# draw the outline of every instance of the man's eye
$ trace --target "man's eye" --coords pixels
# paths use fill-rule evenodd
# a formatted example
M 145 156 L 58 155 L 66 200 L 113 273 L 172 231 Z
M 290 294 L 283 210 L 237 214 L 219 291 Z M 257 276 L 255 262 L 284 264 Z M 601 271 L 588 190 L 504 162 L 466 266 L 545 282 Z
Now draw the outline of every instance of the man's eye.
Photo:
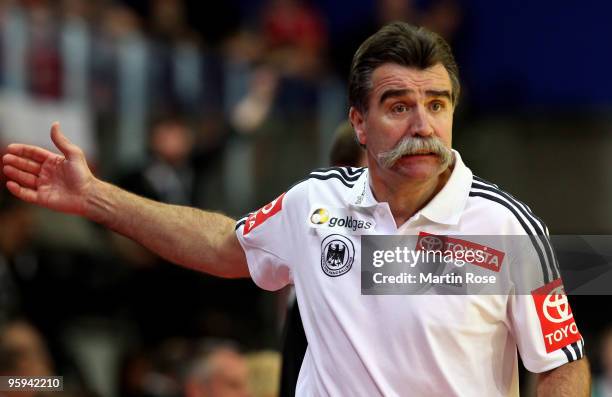
M 407 106 L 403 104 L 395 104 L 391 109 L 393 113 L 402 113 L 406 111 L 407 110 Z
M 442 103 L 440 102 L 432 102 L 430 105 L 431 110 L 435 112 L 437 112 L 441 111 L 444 107 Z

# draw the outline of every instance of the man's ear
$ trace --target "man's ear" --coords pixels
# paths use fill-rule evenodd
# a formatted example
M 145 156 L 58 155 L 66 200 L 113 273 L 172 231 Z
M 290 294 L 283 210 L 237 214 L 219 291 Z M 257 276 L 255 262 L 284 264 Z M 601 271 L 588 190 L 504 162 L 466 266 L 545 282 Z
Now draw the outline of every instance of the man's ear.
M 364 146 L 367 145 L 367 137 L 365 131 L 365 118 L 363 114 L 358 110 L 354 107 L 351 107 L 349 111 L 349 119 L 351 123 L 356 134 L 357 139 L 360 145 Z

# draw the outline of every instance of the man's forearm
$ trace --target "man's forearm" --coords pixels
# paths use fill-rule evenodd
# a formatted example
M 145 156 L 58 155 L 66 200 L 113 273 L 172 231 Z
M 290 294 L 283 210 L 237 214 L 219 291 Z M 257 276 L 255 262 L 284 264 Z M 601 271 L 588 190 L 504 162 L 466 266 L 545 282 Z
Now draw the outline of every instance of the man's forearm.
M 539 374 L 537 386 L 537 397 L 589 397 L 591 381 L 589 366 L 586 358 L 581 359 L 561 366 L 545 373 Z
M 96 180 L 92 185 L 87 196 L 84 216 L 136 241 L 167 260 L 187 267 L 222 277 L 248 277 L 248 271 L 243 251 L 234 234 L 234 221 L 228 217 L 221 214 L 203 211 L 193 208 L 160 203 L 135 195 L 108 183 Z

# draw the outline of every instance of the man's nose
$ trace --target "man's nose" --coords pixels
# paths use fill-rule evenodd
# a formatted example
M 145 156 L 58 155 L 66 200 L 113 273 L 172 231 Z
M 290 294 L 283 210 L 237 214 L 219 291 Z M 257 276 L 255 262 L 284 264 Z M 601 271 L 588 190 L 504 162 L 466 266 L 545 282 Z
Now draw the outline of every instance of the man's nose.
M 433 135 L 433 129 L 429 121 L 427 112 L 425 106 L 418 104 L 414 109 L 410 122 L 409 131 L 412 136 L 421 136 L 425 137 Z

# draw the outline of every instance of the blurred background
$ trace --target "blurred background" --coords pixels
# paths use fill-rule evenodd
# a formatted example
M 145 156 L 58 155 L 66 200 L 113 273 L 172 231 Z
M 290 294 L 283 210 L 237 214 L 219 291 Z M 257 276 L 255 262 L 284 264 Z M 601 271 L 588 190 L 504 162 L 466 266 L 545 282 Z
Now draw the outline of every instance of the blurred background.
M 66 134 L 84 149 L 96 174 L 136 193 L 162 201 L 221 211 L 237 218 L 265 204 L 316 167 L 326 166 L 334 130 L 347 117 L 346 80 L 352 55 L 360 43 L 387 21 L 402 20 L 425 26 L 441 34 L 451 43 L 460 67 L 463 93 L 455 115 L 454 144 L 475 174 L 493 181 L 525 202 L 547 223 L 552 234 L 612 234 L 612 54 L 609 50 L 612 4 L 590 0 L 562 4 L 548 0 L 536 2 L 493 2 L 481 0 L 227 0 L 213 4 L 194 0 L 1 0 L 0 5 L 0 149 L 15 141 L 50 147 L 49 125 L 59 119 Z M 14 201 L 4 189 L 0 195 L 0 373 L 63 374 L 68 396 L 214 396 L 213 390 L 229 386 L 237 395 L 274 396 L 278 394 L 279 352 L 287 294 L 262 292 L 248 280 L 232 281 L 216 279 L 165 263 L 132 242 L 81 219 L 52 213 Z M 612 395 L 612 338 L 609 296 L 570 296 L 597 383 L 594 395 Z

